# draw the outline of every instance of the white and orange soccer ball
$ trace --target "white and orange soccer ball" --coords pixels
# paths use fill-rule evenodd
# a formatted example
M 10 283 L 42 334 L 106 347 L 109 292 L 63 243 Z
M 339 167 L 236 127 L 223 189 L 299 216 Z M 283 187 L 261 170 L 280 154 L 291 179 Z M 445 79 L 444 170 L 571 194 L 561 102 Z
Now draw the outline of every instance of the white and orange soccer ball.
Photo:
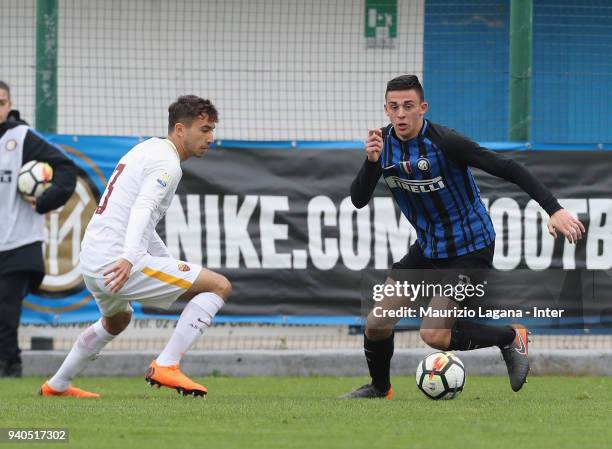
M 18 189 L 21 194 L 38 198 L 51 184 L 53 177 L 53 170 L 49 163 L 32 160 L 23 165 L 18 176 Z
M 448 352 L 437 352 L 429 355 L 422 360 L 417 367 L 416 378 L 416 382 L 419 389 L 425 396 L 432 400 L 447 399 L 454 399 L 462 392 L 465 384 L 466 376 L 464 364 L 455 354 Z

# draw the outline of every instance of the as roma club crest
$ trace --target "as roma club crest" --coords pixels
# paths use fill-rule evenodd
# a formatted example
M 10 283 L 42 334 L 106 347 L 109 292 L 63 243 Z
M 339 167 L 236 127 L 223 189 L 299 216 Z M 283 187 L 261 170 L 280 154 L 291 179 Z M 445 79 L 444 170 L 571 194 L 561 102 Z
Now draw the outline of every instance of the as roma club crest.
M 187 272 L 190 271 L 190 267 L 187 264 L 183 263 L 179 263 L 178 266 L 179 271 L 183 272 Z

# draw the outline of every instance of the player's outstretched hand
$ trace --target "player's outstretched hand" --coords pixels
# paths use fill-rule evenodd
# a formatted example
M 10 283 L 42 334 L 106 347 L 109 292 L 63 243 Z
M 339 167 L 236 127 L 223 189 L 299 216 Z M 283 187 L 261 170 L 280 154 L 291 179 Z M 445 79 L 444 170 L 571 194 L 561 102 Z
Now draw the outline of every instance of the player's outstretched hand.
M 126 259 L 120 258 L 103 273 L 105 280 L 105 285 L 109 290 L 113 294 L 117 293 L 125 284 L 129 278 L 130 273 L 133 265 L 128 261 Z
M 382 152 L 383 144 L 382 134 L 380 129 L 377 128 L 368 130 L 368 137 L 366 141 L 366 145 L 365 149 L 367 157 L 370 162 L 376 162 L 379 160 L 381 152 Z
M 557 231 L 558 231 L 567 238 L 570 243 L 575 243 L 583 237 L 583 233 L 586 232 L 583 224 L 566 210 L 564 209 L 560 209 L 551 216 L 547 225 L 549 232 L 554 238 L 557 238 Z

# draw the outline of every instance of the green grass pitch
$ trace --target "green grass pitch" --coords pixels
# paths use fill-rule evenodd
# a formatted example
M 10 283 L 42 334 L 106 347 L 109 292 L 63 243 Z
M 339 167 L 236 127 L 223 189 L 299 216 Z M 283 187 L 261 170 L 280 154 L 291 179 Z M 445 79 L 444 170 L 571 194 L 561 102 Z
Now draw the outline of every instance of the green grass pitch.
M 75 385 L 103 394 L 103 399 L 41 398 L 35 394 L 43 379 L 38 378 L 0 379 L 0 427 L 43 428 L 68 428 L 71 436 L 69 444 L 0 444 L 0 449 L 34 447 L 150 449 L 198 448 L 205 449 L 228 448 L 311 448 L 403 448 L 471 448 L 518 448 L 523 449 L 612 447 L 612 378 L 532 377 L 521 392 L 513 394 L 506 378 L 470 376 L 467 380 L 466 389 L 458 399 L 450 401 L 429 401 L 417 390 L 413 377 L 394 377 L 395 395 L 392 401 L 377 400 L 343 401 L 335 399 L 338 395 L 364 383 L 364 378 L 311 377 L 307 378 L 239 378 L 217 377 L 201 380 L 210 389 L 207 399 L 180 396 L 170 389 L 151 389 L 142 378 L 82 378 Z

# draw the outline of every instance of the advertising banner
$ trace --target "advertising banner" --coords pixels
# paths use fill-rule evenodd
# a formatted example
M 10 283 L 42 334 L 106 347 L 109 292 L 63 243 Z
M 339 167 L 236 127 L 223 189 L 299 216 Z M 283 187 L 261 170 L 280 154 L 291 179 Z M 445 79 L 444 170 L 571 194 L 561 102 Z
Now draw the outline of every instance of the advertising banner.
M 157 230 L 174 256 L 224 274 L 233 284 L 233 295 L 219 320 L 301 322 L 305 323 L 352 322 L 360 321 L 364 270 L 384 271 L 407 253 L 409 246 L 417 240 L 415 231 L 397 208 L 382 178 L 369 205 L 357 211 L 350 201 L 350 186 L 365 157 L 361 149 L 312 149 L 277 149 L 274 144 L 219 145 L 202 158 L 183 162 L 183 177 L 172 204 Z M 612 154 L 605 151 L 547 151 L 515 151 L 503 153 L 523 164 L 555 194 L 562 206 L 578 216 L 588 228 L 585 238 L 576 245 L 548 236 L 546 213 L 517 186 L 473 169 L 484 202 L 490 213 L 497 233 L 494 267 L 502 273 L 514 270 L 540 272 L 551 269 L 607 272 L 612 266 L 612 179 L 609 175 Z M 45 248 L 47 271 L 40 293 L 26 298 L 23 317 L 24 322 L 48 323 L 92 320 L 99 316 L 95 303 L 82 284 L 78 263 L 79 245 L 89 219 L 119 158 L 140 140 L 133 138 L 50 136 L 51 140 L 63 148 L 78 164 L 80 173 L 76 194 L 65 207 L 47 215 L 49 238 Z M 134 305 L 137 317 L 163 314 L 176 317 L 185 305 L 178 301 L 168 312 Z M 598 292 L 608 285 L 610 276 L 598 275 Z

